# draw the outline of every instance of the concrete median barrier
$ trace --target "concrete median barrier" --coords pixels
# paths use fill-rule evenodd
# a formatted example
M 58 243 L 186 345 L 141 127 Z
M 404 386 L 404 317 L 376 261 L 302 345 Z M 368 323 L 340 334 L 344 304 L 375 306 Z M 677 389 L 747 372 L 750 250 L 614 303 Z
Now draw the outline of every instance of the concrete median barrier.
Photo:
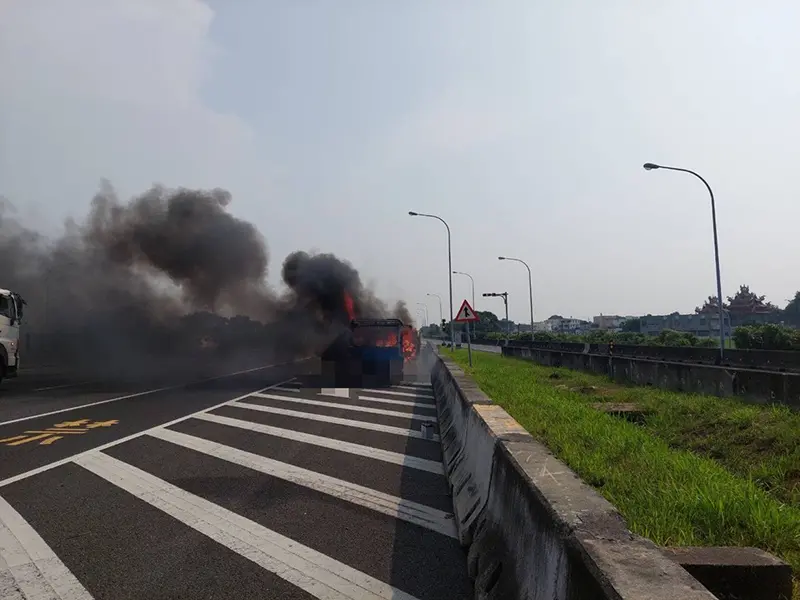
M 452 491 L 459 537 L 468 550 L 468 567 L 475 586 L 475 600 L 547 599 L 592 600 L 596 599 L 637 600 L 714 600 L 714 596 L 693 577 L 648 540 L 631 533 L 617 510 L 524 430 L 517 422 L 479 390 L 475 382 L 445 356 L 438 356 L 432 366 L 431 379 L 438 406 L 443 453 Z
M 795 410 L 800 410 L 800 372 L 777 372 L 768 370 L 661 361 L 648 358 L 640 358 L 583 352 L 507 346 L 502 348 L 503 355 L 530 361 L 540 365 L 566 368 L 606 375 L 618 382 L 632 383 L 638 385 L 649 385 L 671 390 L 728 397 L 735 396 L 748 403 L 760 404 L 771 403 L 784 404 Z

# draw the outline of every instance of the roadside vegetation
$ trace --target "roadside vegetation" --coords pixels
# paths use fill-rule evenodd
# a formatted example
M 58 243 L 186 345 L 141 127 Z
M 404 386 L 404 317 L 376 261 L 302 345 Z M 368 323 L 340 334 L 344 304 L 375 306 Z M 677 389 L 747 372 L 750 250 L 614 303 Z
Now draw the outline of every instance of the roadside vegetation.
M 664 330 L 657 335 L 648 335 L 636 332 L 613 332 L 598 330 L 582 335 L 545 332 L 534 332 L 533 340 L 539 342 L 561 342 L 657 346 L 700 347 L 715 348 L 719 342 L 717 338 L 709 337 L 699 337 L 690 333 L 671 330 Z M 726 340 L 726 347 L 738 349 L 800 351 L 800 329 L 774 324 L 755 325 L 741 326 L 734 329 L 731 339 Z M 528 333 L 507 335 L 500 332 L 492 332 L 485 335 L 485 339 L 500 340 L 507 339 L 530 341 L 532 336 Z
M 663 546 L 698 545 L 755 546 L 773 553 L 792 565 L 795 575 L 794 600 L 800 600 L 800 430 L 800 415 L 784 407 L 750 406 L 736 400 L 671 392 L 652 388 L 618 385 L 601 376 L 543 366 L 490 353 L 475 352 L 473 368 L 468 367 L 466 350 L 457 350 L 453 358 L 475 379 L 483 391 L 619 509 L 633 531 Z M 600 403 L 632 403 L 644 414 L 643 422 L 632 422 L 594 407 Z
M 616 333 L 602 330 L 597 330 L 586 334 L 575 334 L 544 332 L 535 332 L 532 339 L 536 342 L 559 342 L 609 344 L 609 343 L 629 345 L 701 347 L 716 347 L 719 343 L 716 338 L 702 338 L 690 333 L 671 330 L 665 330 L 656 335 L 649 335 L 637 332 L 620 332 Z M 532 336 L 528 333 L 507 335 L 501 332 L 493 332 L 486 335 L 486 339 L 499 340 L 509 339 L 514 340 L 530 341 Z
M 728 348 L 772 350 L 800 351 L 800 290 L 782 309 L 766 300 L 765 296 L 756 294 L 745 284 L 722 305 L 740 325 L 735 328 L 731 339 L 725 339 Z M 595 329 L 580 334 L 543 331 L 534 332 L 532 340 L 540 342 L 562 342 L 659 346 L 698 347 L 714 348 L 719 343 L 715 336 L 701 337 L 685 331 L 663 330 L 657 335 L 648 335 L 641 332 L 642 324 L 641 318 L 629 318 L 622 323 L 621 330 L 617 332 Z M 478 322 L 471 325 L 474 340 L 497 340 L 509 338 L 513 340 L 531 340 L 531 333 L 508 334 L 509 327 L 513 331 L 516 326 L 513 322 L 508 323 L 490 311 L 477 311 L 480 318 Z M 441 325 L 435 324 L 421 328 L 423 335 L 433 338 L 446 337 L 449 333 L 449 323 L 442 321 Z M 718 312 L 718 303 L 716 297 L 710 296 L 702 305 L 695 308 L 695 313 L 715 316 Z M 463 324 L 456 324 L 456 331 L 463 331 Z M 550 320 L 561 319 L 560 315 L 552 315 Z

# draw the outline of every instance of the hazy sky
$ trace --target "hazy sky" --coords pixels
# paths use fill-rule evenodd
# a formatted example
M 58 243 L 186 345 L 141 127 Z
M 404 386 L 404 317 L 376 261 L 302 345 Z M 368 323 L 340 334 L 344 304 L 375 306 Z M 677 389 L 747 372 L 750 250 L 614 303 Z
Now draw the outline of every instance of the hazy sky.
M 232 213 L 254 222 L 267 238 L 272 258 L 270 280 L 277 282 L 284 255 L 297 248 L 333 252 L 352 262 L 385 299 L 404 298 L 413 306 L 430 292 L 447 297 L 446 235 L 440 222 L 407 217 L 408 210 L 440 214 L 452 227 L 454 268 L 474 275 L 479 307 L 502 312 L 501 300 L 479 298 L 483 291 L 509 291 L 511 318 L 528 320 L 527 275 L 523 265 L 497 262 L 498 253 L 526 259 L 533 269 L 536 316 L 687 312 L 715 291 L 709 198 L 701 182 L 683 173 L 641 170 L 646 160 L 696 169 L 708 179 L 717 194 L 723 289 L 728 296 L 743 282 L 781 306 L 800 286 L 800 185 L 796 165 L 800 127 L 800 5 L 796 2 L 609 0 L 602 1 L 294 0 L 0 0 L 0 194 L 9 197 L 29 223 L 54 231 L 68 214 L 81 218 L 101 178 L 108 178 L 125 197 L 145 190 L 151 184 L 228 188 L 233 194 Z M 469 279 L 454 278 L 455 308 L 469 292 Z M 438 304 L 430 301 L 430 317 L 438 317 Z

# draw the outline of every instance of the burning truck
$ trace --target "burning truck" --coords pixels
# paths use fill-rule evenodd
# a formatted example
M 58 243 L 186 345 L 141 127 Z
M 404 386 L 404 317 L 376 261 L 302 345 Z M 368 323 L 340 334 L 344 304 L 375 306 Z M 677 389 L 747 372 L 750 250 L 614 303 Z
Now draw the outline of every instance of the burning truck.
M 334 379 L 333 387 L 386 387 L 399 384 L 403 381 L 406 363 L 415 358 L 418 344 L 415 330 L 398 318 L 368 318 L 356 316 L 353 303 L 348 294 L 345 294 L 345 306 L 350 317 L 348 328 L 340 333 L 322 353 L 321 357 L 327 377 Z
M 399 384 L 403 379 L 408 347 L 403 343 L 407 341 L 406 327 L 400 319 L 379 319 L 359 318 L 351 320 L 349 328 L 340 334 L 322 353 L 322 361 L 328 376 L 333 376 L 332 387 L 386 387 Z

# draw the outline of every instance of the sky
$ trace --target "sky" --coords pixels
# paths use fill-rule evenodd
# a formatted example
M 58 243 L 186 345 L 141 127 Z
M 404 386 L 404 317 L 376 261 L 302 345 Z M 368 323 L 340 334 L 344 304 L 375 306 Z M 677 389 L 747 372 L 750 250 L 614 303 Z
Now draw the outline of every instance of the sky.
M 689 312 L 716 290 L 709 194 L 701 182 L 688 174 L 641 169 L 649 161 L 696 170 L 708 180 L 716 195 L 723 295 L 731 295 L 743 283 L 782 307 L 800 286 L 800 182 L 794 167 L 800 131 L 799 3 L 695 0 L 516 1 L 262 0 L 0 0 L 0 194 L 12 202 L 22 220 L 50 234 L 58 232 L 67 217 L 82 218 L 102 178 L 108 179 L 124 198 L 143 192 L 153 184 L 226 189 L 233 193 L 232 213 L 255 224 L 265 236 L 271 253 L 270 281 L 278 285 L 282 259 L 295 249 L 331 252 L 351 262 L 384 299 L 428 303 L 431 320 L 438 318 L 437 293 L 448 302 L 447 234 L 440 221 L 407 216 L 409 210 L 440 215 L 451 228 L 453 269 L 473 275 L 478 308 L 502 314 L 502 300 L 480 294 L 508 291 L 510 318 L 529 321 L 527 270 L 520 264 L 497 261 L 498 254 L 521 258 L 531 266 L 536 321 L 555 314 L 585 318 L 595 315 Z M 468 278 L 453 276 L 454 311 L 471 292 Z

